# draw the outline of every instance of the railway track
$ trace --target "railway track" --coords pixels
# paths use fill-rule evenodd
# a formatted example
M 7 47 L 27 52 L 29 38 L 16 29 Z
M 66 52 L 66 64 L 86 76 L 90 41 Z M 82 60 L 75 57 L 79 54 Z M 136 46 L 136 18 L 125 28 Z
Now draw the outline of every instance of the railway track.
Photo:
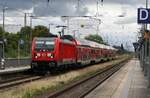
M 4 81 L 1 83 L 0 84 L 0 90 L 2 90 L 6 88 L 8 89 L 8 88 L 19 85 L 20 84 L 21 84 L 33 81 L 37 80 L 42 78 L 42 76 L 24 76 L 26 77 L 18 78 L 11 80 Z
M 26 83 L 28 82 L 37 80 L 42 78 L 42 76 L 38 76 L 34 75 L 29 71 L 23 71 L 21 72 L 7 73 L 0 75 L 0 90 L 4 90 L 5 88 L 9 89 L 8 88 L 19 85 L 19 84 Z
M 48 94 L 50 93 L 48 93 L 41 95 L 37 97 L 37 96 L 34 98 L 83 98 L 88 94 L 94 89 L 98 86 L 108 78 L 114 73 L 118 71 L 125 63 L 126 62 L 128 61 L 126 60 L 116 65 L 109 66 L 97 73 L 89 77 L 87 77 L 80 81 L 78 81 L 70 85 L 69 85 L 62 89 L 53 93 Z

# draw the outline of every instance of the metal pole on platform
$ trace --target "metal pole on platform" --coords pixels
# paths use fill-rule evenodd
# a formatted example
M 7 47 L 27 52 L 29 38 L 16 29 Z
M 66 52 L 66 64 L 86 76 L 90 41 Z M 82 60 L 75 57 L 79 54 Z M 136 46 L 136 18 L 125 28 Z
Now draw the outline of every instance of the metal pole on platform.
M 3 27 L 2 25 L 3 31 L 2 35 L 3 41 L 4 43 L 5 39 L 5 10 L 9 8 L 8 7 L 4 5 L 3 6 L 2 13 L 3 11 L 2 15 L 3 13 Z M 5 46 L 3 42 L 3 60 L 5 60 Z M 4 68 L 5 70 L 5 66 L 3 66 Z
M 147 61 L 146 57 L 147 59 L 147 43 L 146 45 L 147 41 L 148 40 L 144 40 L 144 63 L 143 61 L 144 69 L 144 74 L 146 77 L 147 73 L 147 66 L 146 61 L 147 63 L 146 59 Z M 144 24 L 144 30 L 143 35 L 144 35 L 145 31 L 146 33 L 147 28 L 147 24 Z M 146 0 L 145 8 L 146 7 L 147 9 L 148 5 L 148 0 Z M 145 36 L 143 36 L 143 37 L 144 37 Z
M 147 57 L 146 58 L 146 62 L 149 63 L 145 65 L 148 66 L 144 69 L 146 69 L 146 72 L 148 80 L 148 86 L 150 89 L 150 38 L 147 40 L 146 40 L 145 44 L 146 42 L 146 47 L 145 48 L 147 49 L 146 53 Z M 145 30 L 149 29 L 148 28 L 147 29 L 148 25 L 149 24 L 145 24 Z M 146 0 L 146 8 L 148 8 L 148 0 Z M 148 31 L 147 32 L 150 36 L 150 31 Z
M 18 66 L 20 63 L 20 42 L 18 40 Z
M 144 47 L 144 76 L 147 76 L 147 69 L 148 71 L 147 66 L 148 66 L 147 63 L 147 59 L 148 61 L 147 56 L 148 58 L 147 53 L 148 55 L 147 50 L 147 46 L 148 48 L 147 44 L 147 40 L 145 40 L 144 45 L 145 49 Z
M 30 48 L 30 56 L 32 59 L 32 17 L 33 17 L 31 13 L 30 20 L 30 26 L 31 30 L 30 33 L 30 44 L 29 42 Z

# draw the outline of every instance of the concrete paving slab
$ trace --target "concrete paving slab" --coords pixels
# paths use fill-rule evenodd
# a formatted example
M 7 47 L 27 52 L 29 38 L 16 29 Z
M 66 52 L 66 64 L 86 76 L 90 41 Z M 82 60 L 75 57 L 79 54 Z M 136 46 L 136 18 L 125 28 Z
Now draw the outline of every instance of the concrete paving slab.
M 2 70 L 0 70 L 0 75 L 3 74 L 8 73 L 19 72 L 23 71 L 28 70 L 32 67 L 29 66 L 24 66 L 26 67 L 21 67 L 13 68 L 9 68 Z
M 144 76 L 140 67 L 139 62 L 137 59 L 132 59 L 123 67 L 117 72 L 108 79 L 94 90 L 88 95 L 84 98 L 150 98 L 150 90 L 146 87 L 148 87 L 148 82 Z

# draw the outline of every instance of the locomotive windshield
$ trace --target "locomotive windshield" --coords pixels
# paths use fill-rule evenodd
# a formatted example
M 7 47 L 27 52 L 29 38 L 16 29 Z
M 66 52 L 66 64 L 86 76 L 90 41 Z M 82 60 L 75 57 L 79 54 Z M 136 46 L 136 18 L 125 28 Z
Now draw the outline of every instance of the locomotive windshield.
M 53 51 L 54 49 L 54 42 L 55 44 L 54 39 L 52 40 L 53 39 L 49 40 L 36 40 L 35 43 L 35 51 Z

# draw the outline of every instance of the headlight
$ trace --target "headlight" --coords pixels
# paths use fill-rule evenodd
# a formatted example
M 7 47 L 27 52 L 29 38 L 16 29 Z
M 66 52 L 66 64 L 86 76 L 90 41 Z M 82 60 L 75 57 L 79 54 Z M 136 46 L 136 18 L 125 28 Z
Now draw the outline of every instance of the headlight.
M 37 57 L 40 57 L 42 55 L 39 53 L 37 53 Z
M 4 63 L 4 59 L 1 60 L 1 64 L 3 67 Z
M 36 59 L 39 57 L 35 56 Z
M 51 53 L 47 53 L 47 56 L 50 57 L 51 57 Z
M 54 55 L 50 53 L 47 53 L 47 56 L 50 58 L 54 58 Z
M 6 60 L 2 59 L 0 60 L 3 62 Z

